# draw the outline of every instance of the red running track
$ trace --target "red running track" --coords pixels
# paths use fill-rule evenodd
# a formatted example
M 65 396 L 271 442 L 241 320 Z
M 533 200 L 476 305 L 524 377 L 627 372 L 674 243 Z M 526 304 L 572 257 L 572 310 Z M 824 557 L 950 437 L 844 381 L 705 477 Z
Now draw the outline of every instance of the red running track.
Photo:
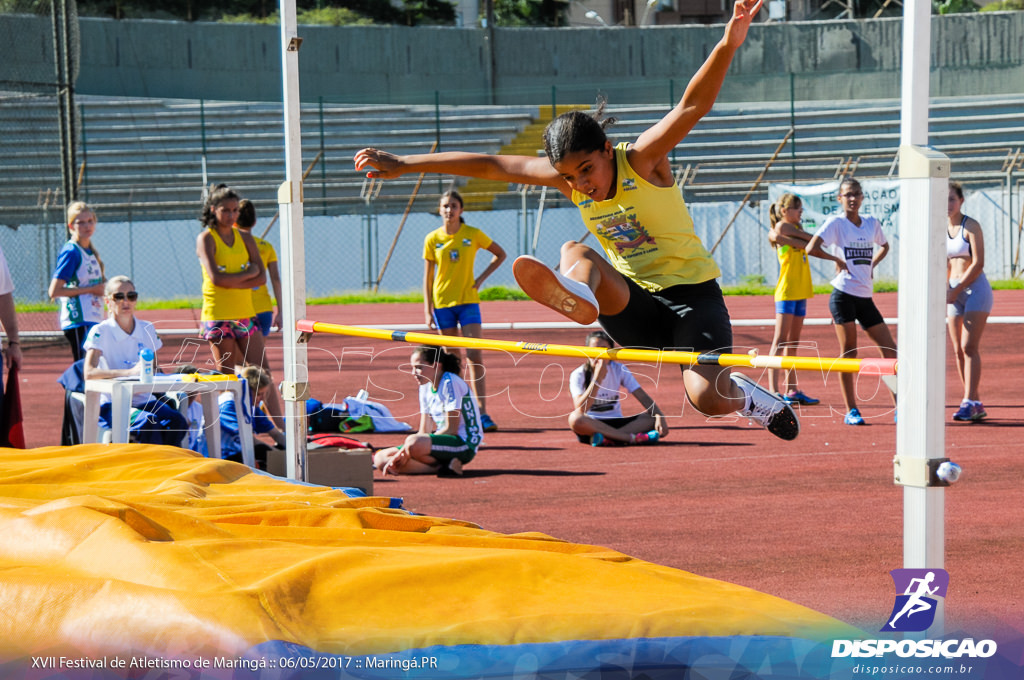
M 677 367 L 633 366 L 643 385 L 671 417 L 669 437 L 653 447 L 594 448 L 578 444 L 564 423 L 572 402 L 563 385 L 576 360 L 486 353 L 489 410 L 502 430 L 492 434 L 461 480 L 429 477 L 378 478 L 376 494 L 403 497 L 407 508 L 421 513 L 463 519 L 501 533 L 540 532 L 563 540 L 606 546 L 641 559 L 748 586 L 809 606 L 872 631 L 883 625 L 895 596 L 888 571 L 902 566 L 902 489 L 891 482 L 895 437 L 891 403 L 876 378 L 861 378 L 857 389 L 868 425 L 856 429 L 843 424 L 837 375 L 801 374 L 801 387 L 823 403 L 801 409 L 802 433 L 795 442 L 785 443 L 735 417 L 706 419 L 686 404 Z M 1024 477 L 1024 447 L 1019 443 L 1023 425 L 1018 384 L 1024 369 L 1020 324 L 989 324 L 983 346 L 987 362 L 981 392 L 990 418 L 981 424 L 947 423 L 946 454 L 964 466 L 964 478 L 946 492 L 946 567 L 952 576 L 946 604 L 948 630 L 1024 630 L 1024 596 L 1018 586 L 1024 579 L 1024 513 L 1020 485 Z M 396 416 L 416 426 L 415 383 L 398 369 L 407 361 L 412 347 L 397 343 L 317 335 L 309 348 L 312 395 L 326 403 L 368 388 L 372 399 L 386 402 Z M 29 348 L 23 386 L 29 446 L 58 444 L 62 393 L 54 381 L 69 359 L 67 347 Z M 422 322 L 422 306 L 416 304 L 310 307 L 308 317 L 321 321 L 380 326 Z M 558 321 L 559 316 L 531 302 L 483 303 L 484 321 Z M 497 339 L 579 344 L 586 331 L 568 330 L 488 332 Z M 728 298 L 733 319 L 772 318 L 771 298 Z M 766 353 L 773 332 L 770 327 L 735 327 L 736 351 L 756 347 Z M 823 356 L 834 356 L 837 344 L 830 326 L 807 326 L 803 339 Z M 1024 291 L 996 291 L 996 315 L 1024 315 Z M 947 418 L 960 400 L 959 379 L 950 365 L 945 400 Z M 187 327 L 191 311 L 176 314 L 142 315 L 167 327 Z M 895 294 L 876 296 L 884 315 L 896 317 Z M 810 317 L 827 317 L 827 300 L 821 295 L 811 304 Z M 402 435 L 366 435 L 377 446 L 400 443 Z M 160 359 L 168 362 L 183 340 L 168 338 Z M 272 366 L 281 366 L 280 339 L 270 343 Z M 209 353 L 199 344 L 195 362 L 205 363 Z

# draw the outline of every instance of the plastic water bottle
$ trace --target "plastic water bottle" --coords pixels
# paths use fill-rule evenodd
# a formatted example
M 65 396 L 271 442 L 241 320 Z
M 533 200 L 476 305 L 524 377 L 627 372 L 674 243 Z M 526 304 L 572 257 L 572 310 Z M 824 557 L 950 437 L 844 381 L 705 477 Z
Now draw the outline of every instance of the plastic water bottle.
M 356 396 L 356 400 L 363 402 L 367 402 L 369 397 L 368 392 L 364 389 L 360 389 Z
M 144 383 L 152 383 L 154 375 L 154 364 L 155 356 L 153 351 L 148 348 L 144 348 L 139 352 L 140 364 L 139 382 Z

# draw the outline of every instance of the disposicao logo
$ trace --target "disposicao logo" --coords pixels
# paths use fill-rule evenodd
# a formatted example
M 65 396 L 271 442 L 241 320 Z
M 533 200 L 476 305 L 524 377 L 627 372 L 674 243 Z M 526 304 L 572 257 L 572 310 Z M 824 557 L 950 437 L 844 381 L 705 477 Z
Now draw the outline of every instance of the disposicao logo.
M 948 589 L 949 581 L 949 573 L 942 569 L 895 569 L 890 572 L 897 593 L 892 611 L 887 622 L 880 630 L 884 632 L 918 632 L 927 630 L 935 619 L 937 600 L 932 596 L 945 597 Z
M 881 628 L 881 632 L 921 632 L 931 627 L 936 616 L 937 597 L 946 597 L 949 583 L 949 573 L 941 569 L 895 569 L 890 572 L 896 591 L 895 603 L 885 625 Z M 959 639 L 902 639 L 834 640 L 831 657 L 881 657 L 887 654 L 895 654 L 900 657 L 935 658 L 989 658 L 997 652 L 997 645 L 994 640 Z

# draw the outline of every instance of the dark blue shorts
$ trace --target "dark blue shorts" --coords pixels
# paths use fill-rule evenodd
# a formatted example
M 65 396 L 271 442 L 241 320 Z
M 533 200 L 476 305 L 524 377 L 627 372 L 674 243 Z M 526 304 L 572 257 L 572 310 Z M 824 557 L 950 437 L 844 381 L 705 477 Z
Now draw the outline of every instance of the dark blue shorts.
M 469 303 L 450 307 L 442 308 L 434 308 L 433 315 L 437 329 L 452 329 L 458 327 L 463 327 L 473 324 L 482 324 L 482 319 L 479 304 L 475 303 Z
M 273 317 L 274 315 L 272 311 L 263 312 L 257 313 L 256 317 L 257 324 L 263 336 L 266 337 L 270 335 L 272 326 Z

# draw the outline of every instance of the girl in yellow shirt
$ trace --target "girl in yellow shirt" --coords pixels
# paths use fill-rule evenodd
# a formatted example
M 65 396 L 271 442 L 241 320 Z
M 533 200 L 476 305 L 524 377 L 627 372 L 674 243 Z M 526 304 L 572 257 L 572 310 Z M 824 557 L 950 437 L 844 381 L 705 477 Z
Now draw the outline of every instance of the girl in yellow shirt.
M 593 116 L 576 110 L 554 119 L 544 133 L 546 158 L 459 152 L 398 156 L 370 147 L 356 153 L 356 169 L 368 169 L 368 177 L 391 178 L 407 173 L 441 173 L 547 186 L 558 189 L 578 207 L 589 230 L 597 236 L 606 256 L 574 240 L 562 245 L 559 274 L 528 255 L 518 258 L 512 266 L 518 283 L 531 298 L 582 324 L 598 321 L 614 340 L 623 346 L 692 350 L 712 354 L 732 350 L 732 334 L 728 311 L 716 279 L 720 272 L 696 234 L 670 167 L 669 154 L 712 107 L 731 62 L 763 0 L 737 0 L 723 36 L 689 84 L 679 104 L 632 143 L 613 146 L 603 130 L 612 120 L 600 121 L 603 104 Z M 789 441 L 799 434 L 799 422 L 789 405 L 745 376 L 710 362 L 683 368 L 684 387 L 690 402 L 704 415 L 724 415 L 737 412 Z
M 776 324 L 770 355 L 781 353 L 788 356 L 796 355 L 806 311 L 807 300 L 814 295 L 810 269 L 805 248 L 813 235 L 801 228 L 802 204 L 800 197 L 785 192 L 769 210 L 772 227 L 769 232 L 769 240 L 775 249 L 780 263 L 780 274 L 775 293 Z M 783 389 L 778 389 L 777 369 L 770 369 L 768 373 L 769 389 L 783 395 L 783 399 L 791 404 L 816 405 L 820 400 L 808 396 L 798 389 L 795 371 L 791 369 L 785 372 Z

